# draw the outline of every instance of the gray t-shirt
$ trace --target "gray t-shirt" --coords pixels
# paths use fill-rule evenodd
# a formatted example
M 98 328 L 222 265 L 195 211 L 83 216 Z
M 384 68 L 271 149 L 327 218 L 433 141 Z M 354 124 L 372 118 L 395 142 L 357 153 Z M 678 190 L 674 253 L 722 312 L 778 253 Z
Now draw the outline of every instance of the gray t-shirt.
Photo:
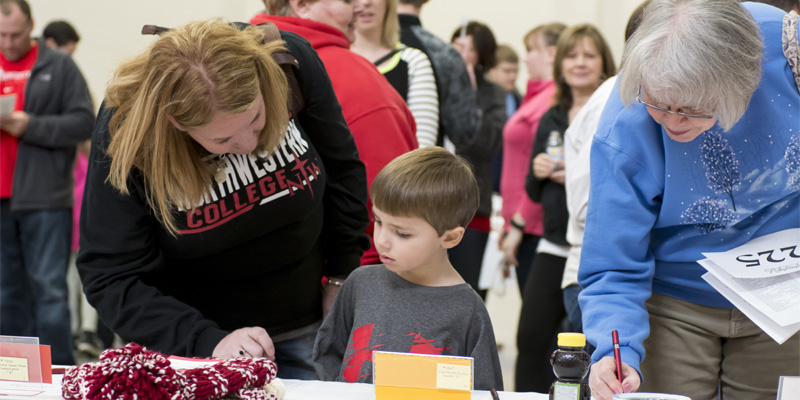
M 314 348 L 313 357 L 319 380 L 372 383 L 372 350 L 428 354 L 466 356 L 474 358 L 474 390 L 503 389 L 503 380 L 491 320 L 482 300 L 468 284 L 443 287 L 422 286 L 409 282 L 380 265 L 362 266 L 349 275 L 337 296 L 330 312 L 319 330 Z

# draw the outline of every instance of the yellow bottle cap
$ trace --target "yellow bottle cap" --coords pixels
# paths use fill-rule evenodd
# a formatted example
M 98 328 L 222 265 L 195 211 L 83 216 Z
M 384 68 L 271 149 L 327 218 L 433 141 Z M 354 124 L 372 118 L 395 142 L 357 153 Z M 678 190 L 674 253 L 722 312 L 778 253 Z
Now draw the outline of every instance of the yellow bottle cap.
M 571 347 L 584 347 L 586 343 L 585 335 L 581 333 L 575 333 L 566 332 L 558 334 L 558 346 Z

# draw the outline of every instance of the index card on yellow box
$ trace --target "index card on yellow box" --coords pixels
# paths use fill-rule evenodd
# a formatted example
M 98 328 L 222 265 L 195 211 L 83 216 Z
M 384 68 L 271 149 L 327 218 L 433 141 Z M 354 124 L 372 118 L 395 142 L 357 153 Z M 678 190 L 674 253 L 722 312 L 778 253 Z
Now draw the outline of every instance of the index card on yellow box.
M 451 400 L 470 399 L 473 382 L 473 358 L 467 357 L 401 353 L 375 351 L 373 355 L 373 380 L 376 391 L 376 400 L 413 399 L 444 399 Z

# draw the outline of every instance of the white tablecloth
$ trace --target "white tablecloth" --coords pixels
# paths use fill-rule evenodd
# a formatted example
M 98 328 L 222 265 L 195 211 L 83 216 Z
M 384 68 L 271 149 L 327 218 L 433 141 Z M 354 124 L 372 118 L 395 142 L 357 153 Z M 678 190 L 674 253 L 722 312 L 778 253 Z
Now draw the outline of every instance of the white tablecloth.
M 283 381 L 287 389 L 285 400 L 375 400 L 374 386 L 370 384 L 312 381 L 284 379 Z M 0 399 L 5 400 L 62 400 L 60 383 L 63 375 L 53 375 L 54 384 L 50 385 L 43 385 L 44 393 L 32 397 L 0 395 Z M 547 394 L 531 393 L 498 392 L 500 400 L 548 400 Z M 473 391 L 471 400 L 492 400 L 490 392 L 486 391 Z

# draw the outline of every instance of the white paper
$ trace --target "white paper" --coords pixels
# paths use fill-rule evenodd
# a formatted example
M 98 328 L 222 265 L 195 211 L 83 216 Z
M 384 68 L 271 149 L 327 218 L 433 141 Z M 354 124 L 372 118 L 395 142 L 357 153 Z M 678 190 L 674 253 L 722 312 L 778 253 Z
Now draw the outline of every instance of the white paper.
M 778 343 L 782 343 L 787 339 L 800 330 L 800 228 L 793 228 L 757 238 L 743 245 L 725 252 L 703 253 L 707 258 L 697 262 L 709 272 L 701 277 L 747 316 Z
M 797 400 L 800 395 L 800 376 L 781 376 L 779 382 L 778 392 L 777 396 L 777 400 Z
M 170 366 L 174 369 L 178 369 L 183 370 L 200 368 L 216 364 L 223 360 L 214 360 L 194 358 L 188 358 L 182 357 L 170 356 L 168 358 L 170 362 Z
M 800 323 L 800 272 L 765 278 L 736 278 L 726 274 L 725 270 L 710 260 L 706 259 L 697 261 L 726 286 L 733 290 L 736 295 L 756 308 L 779 325 L 784 326 Z
M 716 276 L 711 273 L 706 273 L 701 277 L 705 280 L 758 326 L 779 344 L 783 343 L 790 337 L 800 330 L 800 323 L 793 324 L 785 326 L 781 326 L 767 316 L 758 309 L 746 301 L 733 290 L 720 281 Z
M 743 245 L 725 252 L 707 253 L 701 253 L 706 257 L 725 270 L 727 274 L 737 278 L 758 278 L 771 277 L 800 271 L 800 228 L 795 228 L 774 233 L 754 239 Z
M 0 116 L 5 116 L 11 114 L 14 110 L 16 102 L 17 94 L 11 94 L 7 95 L 0 95 Z
M 497 245 L 499 234 L 497 231 L 491 231 L 489 235 L 483 257 L 480 275 L 479 274 L 478 289 L 489 289 L 496 285 L 501 285 L 504 279 L 503 274 L 503 269 L 504 257 L 503 252 L 499 250 Z

